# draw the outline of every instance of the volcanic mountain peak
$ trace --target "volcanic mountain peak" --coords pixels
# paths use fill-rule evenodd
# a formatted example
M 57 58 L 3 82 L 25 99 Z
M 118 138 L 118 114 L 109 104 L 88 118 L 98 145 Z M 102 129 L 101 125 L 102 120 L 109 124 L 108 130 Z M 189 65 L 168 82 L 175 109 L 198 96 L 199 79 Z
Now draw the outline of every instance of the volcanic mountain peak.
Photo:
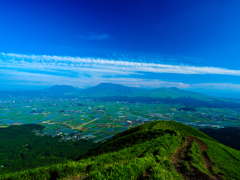
M 77 91 L 78 90 L 73 87 L 74 86 L 67 85 L 57 85 L 53 86 L 49 88 L 48 88 L 44 90 L 50 93 L 72 93 Z

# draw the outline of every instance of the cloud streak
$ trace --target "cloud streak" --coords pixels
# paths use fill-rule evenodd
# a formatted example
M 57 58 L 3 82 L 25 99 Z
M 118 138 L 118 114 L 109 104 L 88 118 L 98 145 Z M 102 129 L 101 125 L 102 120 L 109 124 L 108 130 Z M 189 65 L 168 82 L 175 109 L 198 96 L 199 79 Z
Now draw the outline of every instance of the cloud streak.
M 93 86 L 103 82 L 120 84 L 132 87 L 149 88 L 172 87 L 176 87 L 182 89 L 203 89 L 218 90 L 222 90 L 227 91 L 225 90 L 240 91 L 240 84 L 224 83 L 208 83 L 190 84 L 179 82 L 162 81 L 157 79 L 132 78 L 125 78 L 121 77 L 119 78 L 113 77 L 115 78 L 110 78 L 102 77 L 98 75 L 94 75 L 93 77 L 89 77 L 79 74 L 75 77 L 69 77 L 57 75 L 53 75 L 36 73 L 24 72 L 13 70 L 8 70 L 0 69 L 0 82 L 3 80 L 11 82 L 16 82 L 21 85 L 44 86 L 50 86 L 56 84 L 62 84 L 85 87 Z
M 96 85 L 102 82 L 116 83 L 134 87 L 150 88 L 169 87 L 176 87 L 184 89 L 204 89 L 227 90 L 240 90 L 240 84 L 222 83 L 200 83 L 190 84 L 179 82 L 162 81 L 153 77 L 155 74 L 152 74 L 150 79 L 144 77 L 145 73 L 153 73 L 157 74 L 163 73 L 182 74 L 207 74 L 240 76 L 240 70 L 227 69 L 215 67 L 202 67 L 182 65 L 175 65 L 159 63 L 150 63 L 126 60 L 114 60 L 90 58 L 73 57 L 65 56 L 34 55 L 7 53 L 0 53 L 0 81 L 3 82 L 7 81 L 12 82 L 16 82 L 19 84 L 33 84 L 45 86 L 49 86 L 55 84 L 66 84 L 76 86 L 87 87 Z
M 212 74 L 240 76 L 240 70 L 236 70 L 220 68 L 216 67 L 202 67 L 182 65 L 175 65 L 154 63 L 134 62 L 119 60 L 120 61 L 103 59 L 85 58 L 78 57 L 60 56 L 38 55 L 28 55 L 9 53 L 1 53 L 1 57 L 6 60 L 0 60 L 0 67 L 17 67 L 30 68 L 53 69 L 59 69 L 84 70 L 104 71 L 104 72 L 108 71 L 113 73 L 120 74 L 124 72 L 135 73 L 143 72 L 162 73 L 187 74 Z
M 35 84 L 44 86 L 49 85 L 53 85 L 53 81 L 56 84 L 63 84 L 77 86 L 82 85 L 80 86 L 86 87 L 93 86 L 103 82 L 120 84 L 132 87 L 150 88 L 169 87 L 187 88 L 191 85 L 188 84 L 172 82 L 163 81 L 154 79 L 134 78 L 106 78 L 98 76 L 93 77 L 88 77 L 80 75 L 77 77 L 65 77 L 57 75 L 50 75 L 37 73 L 21 72 L 16 71 L 12 70 L 1 70 L 0 75 L 0 80 L 2 79 L 10 81 L 16 81 L 19 83 L 17 84 L 33 85 Z M 1 76 L 4 75 L 6 76 Z
M 224 83 L 201 83 L 199 84 L 194 84 L 191 86 L 195 88 L 210 89 L 225 90 L 240 90 L 240 84 Z
M 111 38 L 111 35 L 106 33 L 102 34 L 89 33 L 91 34 L 88 36 L 84 36 L 80 37 L 80 39 L 95 40 L 99 40 L 99 41 L 103 40 L 107 40 Z
M 107 34 L 103 34 L 99 35 L 95 34 L 91 34 L 88 38 L 91 40 L 106 40 L 111 38 L 111 35 Z

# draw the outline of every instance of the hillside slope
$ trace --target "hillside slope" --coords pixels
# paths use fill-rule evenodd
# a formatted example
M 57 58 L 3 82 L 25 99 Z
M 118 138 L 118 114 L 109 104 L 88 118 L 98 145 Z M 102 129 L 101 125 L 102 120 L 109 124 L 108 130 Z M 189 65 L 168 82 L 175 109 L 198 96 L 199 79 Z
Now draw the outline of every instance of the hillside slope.
M 240 179 L 240 152 L 219 143 L 203 133 L 189 126 L 179 123 L 171 121 L 154 121 L 128 130 L 121 133 L 104 143 L 97 148 L 92 150 L 76 159 L 68 162 L 47 167 L 43 167 L 32 170 L 10 174 L 1 175 L 0 179 L 40 179 L 77 179 L 137 179 L 207 179 L 211 180 L 220 179 Z
M 57 85 L 53 86 L 49 88 L 48 88 L 44 90 L 50 94 L 60 94 L 71 93 L 78 92 L 76 91 L 78 90 L 73 87 L 69 85 Z
M 116 96 L 130 96 L 135 94 L 142 93 L 146 92 L 148 90 L 137 88 L 124 86 L 124 85 L 108 83 L 102 83 L 96 86 L 90 88 L 79 91 L 79 94 L 84 96 L 91 97 L 99 97 Z
M 143 102 L 153 102 L 174 103 L 178 103 L 188 105 L 204 106 L 225 107 L 240 107 L 240 100 L 234 99 L 220 98 L 192 92 L 178 89 L 174 87 L 168 88 L 161 88 L 150 90 L 138 88 L 124 86 L 124 85 L 108 83 L 101 83 L 99 85 L 79 91 L 78 94 L 79 96 L 87 98 L 91 98 L 102 101 L 120 101 Z
M 162 98 L 170 98 L 174 99 L 179 98 L 183 98 L 183 97 L 187 98 L 189 97 L 201 100 L 211 101 L 210 96 L 205 95 L 198 93 L 196 93 L 188 91 L 181 90 L 175 87 L 170 87 L 172 88 L 159 88 L 148 91 L 147 96 L 150 97 L 157 98 L 155 97 Z

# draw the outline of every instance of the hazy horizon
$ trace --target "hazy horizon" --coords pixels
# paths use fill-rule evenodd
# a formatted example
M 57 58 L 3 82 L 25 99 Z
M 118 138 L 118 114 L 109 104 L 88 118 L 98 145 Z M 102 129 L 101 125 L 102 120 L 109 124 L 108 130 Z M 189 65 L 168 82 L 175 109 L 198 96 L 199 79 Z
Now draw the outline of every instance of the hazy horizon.
M 204 91 L 192 90 L 188 90 L 186 91 L 193 92 L 203 94 L 215 97 L 230 98 L 235 98 L 240 99 L 240 93 L 219 92 L 211 91 Z M 27 87 L 23 88 L 19 87 L 15 89 L 16 88 L 9 88 L 1 89 L 0 87 L 0 92 L 3 91 L 37 91 L 46 89 L 57 85 L 62 86 L 66 85 L 64 84 L 54 84 L 56 85 L 41 87 L 35 86 L 34 88 L 32 87 Z M 83 88 L 78 87 L 76 86 L 71 86 L 78 90 L 82 90 L 90 88 L 95 86 L 90 86 Z M 151 90 L 156 89 L 158 88 L 142 88 L 144 89 Z M 126 86 L 129 87 L 136 87 L 134 86 Z M 166 87 L 169 88 L 173 88 L 171 87 Z M 112 84 L 116 84 L 118 83 L 114 83 Z M 68 85 L 66 86 L 70 86 L 72 85 Z M 98 85 L 102 83 L 97 84 Z M 121 83 L 120 85 L 122 85 Z

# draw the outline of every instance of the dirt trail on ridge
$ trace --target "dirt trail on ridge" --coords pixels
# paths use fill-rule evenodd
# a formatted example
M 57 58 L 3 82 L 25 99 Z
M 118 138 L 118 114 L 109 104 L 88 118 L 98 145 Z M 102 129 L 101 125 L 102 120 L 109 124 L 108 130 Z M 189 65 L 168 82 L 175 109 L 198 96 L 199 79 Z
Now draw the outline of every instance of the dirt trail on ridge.
M 213 172 L 212 168 L 213 164 L 207 155 L 206 151 L 208 147 L 207 146 L 204 142 L 197 138 L 192 136 L 186 136 L 187 141 L 179 148 L 177 150 L 174 154 L 171 160 L 173 163 L 175 168 L 178 173 L 182 174 L 183 178 L 187 180 L 223 180 L 223 178 Z M 191 162 L 188 162 L 188 157 L 187 155 L 192 143 L 195 139 L 196 140 L 200 148 L 205 165 L 206 170 L 207 170 L 213 175 L 211 176 L 202 172 L 196 168 L 192 166 Z M 183 172 L 182 168 L 181 167 L 181 163 L 183 160 L 188 163 L 189 166 L 192 172 Z

